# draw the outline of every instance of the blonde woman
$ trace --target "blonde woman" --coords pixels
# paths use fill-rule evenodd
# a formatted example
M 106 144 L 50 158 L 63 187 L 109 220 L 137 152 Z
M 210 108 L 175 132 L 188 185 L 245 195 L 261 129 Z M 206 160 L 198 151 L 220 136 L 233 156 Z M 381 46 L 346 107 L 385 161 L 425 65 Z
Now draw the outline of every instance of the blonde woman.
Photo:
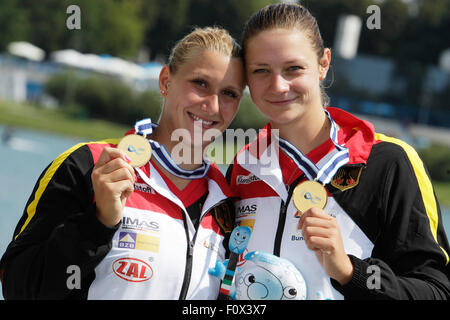
M 226 31 L 220 28 L 204 28 L 194 30 L 177 43 L 173 49 L 168 64 L 162 68 L 159 81 L 160 91 L 164 101 L 161 117 L 156 128 L 148 119 L 136 123 L 134 131 L 128 133 L 127 138 L 146 137 L 145 145 L 137 147 L 133 144 L 122 150 L 119 139 L 77 145 L 59 156 L 41 175 L 14 233 L 14 237 L 1 261 L 3 290 L 5 299 L 216 299 L 219 291 L 219 281 L 206 272 L 217 260 L 226 258 L 224 241 L 232 222 L 227 203 L 231 192 L 218 168 L 206 161 L 182 161 L 170 155 L 180 141 L 172 139 L 174 130 L 182 130 L 192 138 L 182 142 L 189 152 L 202 154 L 210 141 L 194 139 L 195 131 L 224 132 L 236 114 L 245 84 L 239 47 Z M 150 145 L 152 157 L 137 165 L 131 155 L 144 154 Z

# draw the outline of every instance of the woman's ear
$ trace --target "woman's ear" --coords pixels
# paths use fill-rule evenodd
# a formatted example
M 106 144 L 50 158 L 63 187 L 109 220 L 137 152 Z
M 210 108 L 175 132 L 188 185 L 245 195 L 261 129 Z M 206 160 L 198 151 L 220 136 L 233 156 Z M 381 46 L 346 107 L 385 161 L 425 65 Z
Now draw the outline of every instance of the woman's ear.
M 168 93 L 168 89 L 170 84 L 170 70 L 168 65 L 164 65 L 160 72 L 159 79 L 159 86 L 160 92 L 163 97 L 166 97 Z
M 325 48 L 324 51 L 323 55 L 319 60 L 319 78 L 321 81 L 325 79 L 330 66 L 331 58 L 331 51 L 329 48 Z

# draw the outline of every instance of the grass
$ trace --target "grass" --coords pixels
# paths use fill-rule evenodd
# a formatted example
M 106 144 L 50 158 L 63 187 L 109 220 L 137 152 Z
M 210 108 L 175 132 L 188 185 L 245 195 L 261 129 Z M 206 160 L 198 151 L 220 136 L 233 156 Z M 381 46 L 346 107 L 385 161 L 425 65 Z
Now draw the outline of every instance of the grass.
M 433 183 L 435 190 L 436 195 L 439 201 L 440 206 L 443 207 L 450 208 L 450 182 L 433 182 Z
M 21 127 L 63 135 L 72 137 L 96 140 L 108 138 L 112 138 L 121 137 L 130 127 L 117 124 L 102 120 L 88 119 L 77 119 L 57 110 L 49 109 L 26 104 L 22 104 L 2 101 L 0 104 L 0 123 L 7 125 Z

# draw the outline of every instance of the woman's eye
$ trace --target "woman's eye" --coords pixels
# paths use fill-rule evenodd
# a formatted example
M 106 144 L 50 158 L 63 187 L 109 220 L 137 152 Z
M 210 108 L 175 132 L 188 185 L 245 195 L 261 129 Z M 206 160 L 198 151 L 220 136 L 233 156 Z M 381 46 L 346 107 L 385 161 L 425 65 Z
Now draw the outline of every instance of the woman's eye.
M 240 96 L 237 93 L 231 90 L 225 90 L 224 89 L 223 94 L 234 99 L 238 98 Z
M 300 66 L 290 66 L 288 69 L 288 71 L 296 71 L 304 69 Z
M 193 83 L 198 86 L 205 88 L 207 88 L 207 82 L 201 79 L 196 79 L 192 80 Z
M 251 73 L 256 74 L 260 74 L 268 72 L 268 70 L 266 69 L 256 69 Z

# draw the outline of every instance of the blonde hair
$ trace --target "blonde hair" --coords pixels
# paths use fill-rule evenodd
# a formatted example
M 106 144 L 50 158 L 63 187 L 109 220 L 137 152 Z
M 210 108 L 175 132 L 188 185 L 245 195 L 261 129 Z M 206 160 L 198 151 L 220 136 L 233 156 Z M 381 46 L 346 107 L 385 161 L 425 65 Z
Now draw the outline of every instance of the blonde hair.
M 209 50 L 217 52 L 233 58 L 241 58 L 241 47 L 230 35 L 226 30 L 220 27 L 206 27 L 204 28 L 196 28 L 183 38 L 176 43 L 171 52 L 168 62 L 169 68 L 171 73 L 174 74 L 178 71 L 179 67 L 187 61 L 191 57 L 201 51 L 205 50 Z
M 279 3 L 266 6 L 250 17 L 245 26 L 243 31 L 242 42 L 244 62 L 245 62 L 245 53 L 249 40 L 263 31 L 277 28 L 288 29 L 296 29 L 304 33 L 310 42 L 317 55 L 318 61 L 323 55 L 325 50 L 323 41 L 316 19 L 306 8 L 301 5 L 293 3 Z M 328 105 L 330 101 L 321 82 L 320 84 L 322 105 Z

